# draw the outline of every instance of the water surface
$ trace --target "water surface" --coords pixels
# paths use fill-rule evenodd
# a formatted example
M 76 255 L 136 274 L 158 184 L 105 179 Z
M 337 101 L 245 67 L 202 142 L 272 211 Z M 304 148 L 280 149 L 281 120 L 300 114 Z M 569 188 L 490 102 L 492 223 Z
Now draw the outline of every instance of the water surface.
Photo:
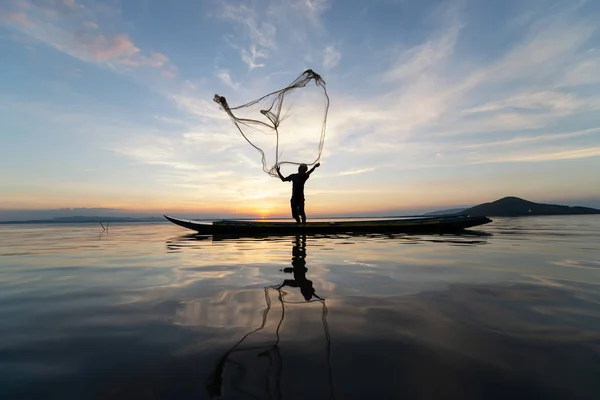
M 388 235 L 243 238 L 198 237 L 177 226 L 166 224 L 112 224 L 106 233 L 97 225 L 8 225 L 0 227 L 0 398 L 88 399 L 121 398 L 201 399 L 210 397 L 260 399 L 444 399 L 504 399 L 510 397 L 557 399 L 600 399 L 600 217 L 594 216 L 495 218 L 493 223 L 463 235 Z

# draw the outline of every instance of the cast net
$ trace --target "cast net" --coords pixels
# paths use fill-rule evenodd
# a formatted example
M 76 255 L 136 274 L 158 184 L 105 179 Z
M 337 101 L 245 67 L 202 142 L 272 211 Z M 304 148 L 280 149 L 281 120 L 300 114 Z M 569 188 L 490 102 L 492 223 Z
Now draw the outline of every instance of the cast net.
M 276 167 L 286 164 L 295 165 L 305 164 L 310 167 L 320 160 L 324 144 L 329 101 L 325 81 L 317 73 L 308 69 L 286 87 L 239 106 L 231 107 L 224 96 L 215 95 L 214 99 L 229 116 L 234 124 L 246 141 L 260 153 L 263 171 L 277 178 Z

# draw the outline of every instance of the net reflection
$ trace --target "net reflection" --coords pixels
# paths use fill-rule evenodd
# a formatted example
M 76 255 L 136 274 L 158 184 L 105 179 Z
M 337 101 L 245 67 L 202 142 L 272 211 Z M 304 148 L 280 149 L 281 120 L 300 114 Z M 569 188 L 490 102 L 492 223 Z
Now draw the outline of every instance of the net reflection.
M 285 279 L 280 284 L 264 287 L 265 308 L 262 315 L 262 322 L 260 326 L 247 333 L 220 357 L 207 381 L 206 389 L 211 399 L 224 395 L 225 379 L 228 367 L 232 368 L 229 388 L 237 392 L 242 393 L 256 399 L 265 398 L 255 393 L 261 385 L 257 385 L 259 380 L 263 380 L 262 391 L 270 399 L 282 399 L 281 381 L 284 362 L 280 349 L 281 335 L 281 330 L 286 314 L 286 304 L 296 304 L 317 302 L 321 304 L 321 317 L 326 344 L 329 390 L 329 399 L 335 398 L 333 386 L 331 366 L 331 335 L 327 320 L 328 311 L 325 299 L 317 295 L 313 286 L 313 282 L 306 277 L 308 270 L 306 266 L 306 235 L 297 235 L 293 243 L 292 250 L 291 267 L 283 268 L 281 272 L 293 274 L 293 279 Z M 281 310 L 280 317 L 274 331 L 275 338 L 272 342 L 261 345 L 250 345 L 244 346 L 246 340 L 266 327 L 269 314 L 273 307 L 271 299 L 271 291 L 275 294 Z M 299 288 L 305 302 L 291 301 L 286 298 L 289 293 L 284 290 L 285 287 Z M 267 366 L 264 377 L 250 377 L 249 370 L 257 370 L 256 363 L 266 361 Z M 258 356 L 246 358 L 252 366 L 246 366 L 243 361 L 233 359 L 238 353 L 253 353 Z

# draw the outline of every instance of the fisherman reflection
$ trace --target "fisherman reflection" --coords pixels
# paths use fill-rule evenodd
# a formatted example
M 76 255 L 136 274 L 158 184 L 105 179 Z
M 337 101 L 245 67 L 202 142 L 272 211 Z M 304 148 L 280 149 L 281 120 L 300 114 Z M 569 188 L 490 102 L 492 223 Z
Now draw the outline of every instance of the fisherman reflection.
M 293 287 L 299 287 L 302 294 L 306 301 L 310 301 L 314 297 L 321 299 L 315 294 L 315 290 L 313 287 L 313 282 L 305 277 L 308 270 L 306 267 L 306 235 L 296 235 L 294 245 L 292 248 L 292 267 L 284 268 L 282 271 L 286 273 L 292 273 L 294 278 L 295 279 L 286 279 L 275 289 L 279 290 L 286 286 Z
M 228 386 L 232 391 L 246 395 L 253 398 L 263 398 L 253 393 L 255 381 L 246 381 L 246 373 L 257 371 L 258 365 L 251 367 L 244 366 L 241 358 L 236 361 L 230 358 L 236 354 L 259 351 L 257 357 L 269 359 L 266 374 L 268 399 L 282 399 L 281 372 L 283 368 L 283 359 L 280 353 L 280 331 L 286 314 L 285 309 L 285 304 L 294 302 L 285 300 L 286 295 L 281 289 L 286 286 L 299 288 L 303 296 L 307 302 L 322 302 L 322 322 L 327 344 L 328 378 L 330 390 L 330 398 L 335 398 L 331 370 L 331 337 L 327 321 L 328 312 L 324 300 L 315 294 L 312 281 L 306 279 L 306 235 L 297 235 L 292 248 L 292 267 L 282 268 L 283 272 L 292 273 L 294 279 L 286 279 L 279 285 L 266 286 L 264 290 L 266 307 L 263 312 L 261 325 L 246 334 L 223 355 L 219 359 L 214 369 L 208 378 L 206 389 L 212 399 L 223 395 L 224 386 Z M 278 293 L 277 298 L 281 305 L 280 319 L 276 325 L 274 342 L 261 345 L 245 344 L 246 340 L 266 327 L 272 305 L 269 293 L 274 288 Z M 225 371 L 228 364 L 236 367 L 230 372 L 233 376 L 229 380 L 229 385 L 225 384 Z

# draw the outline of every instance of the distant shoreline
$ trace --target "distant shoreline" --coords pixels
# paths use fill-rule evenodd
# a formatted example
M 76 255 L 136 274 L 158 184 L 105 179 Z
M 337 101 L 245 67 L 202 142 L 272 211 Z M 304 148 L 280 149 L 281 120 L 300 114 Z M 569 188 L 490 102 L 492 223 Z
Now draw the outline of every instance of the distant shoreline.
M 380 219 L 403 218 L 430 218 L 465 215 L 474 216 L 499 217 L 548 216 L 573 215 L 589 215 L 600 214 L 600 209 L 587 207 L 537 203 L 513 196 L 507 196 L 492 202 L 484 203 L 468 208 L 452 208 L 423 213 L 406 215 L 368 216 L 309 216 L 310 219 L 326 220 L 351 219 Z M 73 216 L 62 216 L 45 219 L 13 220 L 0 221 L 1 225 L 12 224 L 55 224 L 96 223 L 100 224 L 121 223 L 140 223 L 165 222 L 163 215 L 135 217 L 121 216 L 91 216 L 75 215 Z M 185 219 L 206 222 L 220 220 L 276 220 L 289 219 L 288 216 L 262 218 L 255 216 L 237 216 L 222 217 L 213 216 L 195 217 L 179 217 Z
M 0 225 L 30 225 L 53 224 L 51 225 L 95 224 L 128 223 L 126 224 L 141 223 L 153 223 L 168 224 L 167 220 L 163 218 L 158 218 L 154 219 L 141 219 L 95 220 L 56 221 L 52 219 L 44 220 L 18 221 L 0 221 Z M 418 217 L 429 218 L 441 217 L 444 215 L 432 215 L 425 214 L 421 215 L 384 216 L 362 216 L 340 217 L 316 217 L 312 219 L 325 220 L 352 219 L 379 219 L 402 218 L 420 218 Z M 544 217 L 576 216 L 593 215 L 600 215 L 600 211 L 586 214 L 533 214 L 529 215 L 501 216 L 496 216 L 490 215 L 490 217 L 499 218 L 521 218 Z M 278 217 L 270 218 L 204 218 L 200 219 L 190 218 L 193 220 L 203 222 L 209 222 L 219 220 L 235 220 L 239 221 L 248 220 L 283 220 L 292 218 Z
M 161 223 L 164 221 L 156 220 L 130 220 L 100 221 L 54 221 L 50 219 L 48 220 L 43 220 L 21 221 L 0 221 L 0 225 L 24 225 L 47 224 L 65 225 L 70 224 L 97 224 L 104 223 L 102 224 L 119 223 Z
M 89 224 L 93 223 L 97 224 L 101 223 L 105 224 L 116 223 L 138 223 L 161 222 L 168 222 L 164 217 L 160 216 L 161 217 L 140 218 L 125 217 L 121 218 L 115 217 L 65 217 L 40 220 L 3 221 L 0 221 L 0 224 L 6 225 L 7 224 Z M 324 216 L 314 217 L 311 219 L 325 219 L 329 220 L 338 219 L 379 219 L 398 218 L 435 217 L 432 215 L 419 214 L 417 215 L 403 215 L 381 216 Z M 266 218 L 254 217 L 221 217 L 185 218 L 187 219 L 206 222 L 220 220 L 236 220 L 240 221 L 247 220 L 271 220 L 292 219 L 287 217 L 283 216 L 281 217 L 270 217 Z M 438 217 L 442 215 L 435 215 Z

